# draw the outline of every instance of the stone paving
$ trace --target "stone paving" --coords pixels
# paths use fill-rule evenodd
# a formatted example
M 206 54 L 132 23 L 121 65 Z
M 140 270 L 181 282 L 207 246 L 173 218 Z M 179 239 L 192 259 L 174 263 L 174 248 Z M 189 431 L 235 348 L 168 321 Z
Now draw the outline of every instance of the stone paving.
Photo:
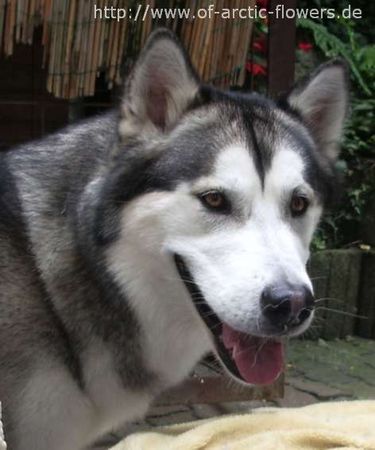
M 309 341 L 294 341 L 290 346 L 287 382 L 294 388 L 302 392 L 309 393 L 315 399 L 319 401 L 341 399 L 375 399 L 375 341 L 349 337 L 345 340 L 327 341 L 320 340 L 315 342 Z
M 284 398 L 275 400 L 271 402 L 255 401 L 248 401 L 216 404 L 212 405 L 193 405 L 189 406 L 181 404 L 170 406 L 156 406 L 151 409 L 145 420 L 136 424 L 122 434 L 126 434 L 130 431 L 212 417 L 230 413 L 242 413 L 249 412 L 253 409 L 264 406 L 296 407 L 324 401 L 359 399 L 375 399 L 375 341 L 352 337 L 348 337 L 344 340 L 327 341 L 321 340 L 316 341 L 291 340 L 288 346 L 287 357 L 287 367 Z M 114 443 L 119 435 L 112 435 Z
M 287 367 L 284 398 L 268 402 L 256 401 L 206 405 L 156 407 L 152 409 L 145 422 L 152 426 L 215 416 L 227 413 L 245 412 L 261 406 L 283 406 L 288 407 L 301 406 L 322 401 L 358 399 L 375 399 L 375 341 L 351 337 L 344 340 L 327 341 L 321 340 L 315 341 L 293 340 L 288 344 L 287 359 Z

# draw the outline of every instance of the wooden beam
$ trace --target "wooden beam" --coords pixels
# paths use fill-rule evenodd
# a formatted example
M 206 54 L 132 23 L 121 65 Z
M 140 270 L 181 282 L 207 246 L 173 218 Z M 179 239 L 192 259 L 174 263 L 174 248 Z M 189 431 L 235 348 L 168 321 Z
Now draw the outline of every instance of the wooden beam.
M 291 87 L 294 81 L 295 57 L 296 35 L 296 20 L 293 18 L 281 17 L 282 10 L 280 8 L 281 3 L 284 7 L 284 11 L 294 9 L 295 11 L 297 4 L 297 0 L 285 0 L 282 2 L 279 0 L 271 0 L 269 3 L 269 23 L 268 46 L 268 92 L 271 97 L 275 97 L 281 93 L 288 91 Z M 279 4 L 279 14 L 275 13 Z
M 161 396 L 156 402 L 157 405 L 190 404 L 212 404 L 226 402 L 262 400 L 274 400 L 278 398 L 282 398 L 284 393 L 284 375 L 280 376 L 278 380 L 271 385 L 259 387 L 250 387 L 242 386 L 237 384 L 226 376 L 222 375 L 223 376 L 192 377 L 188 379 L 180 385 L 165 392 Z
M 212 357 L 206 359 L 198 364 L 189 378 L 179 385 L 171 389 L 166 391 L 157 399 L 156 404 L 160 405 L 183 404 L 211 404 L 225 402 L 259 400 L 271 400 L 283 397 L 284 377 L 283 373 L 272 385 L 264 386 L 251 386 L 241 385 L 235 382 L 226 374 L 225 374 Z

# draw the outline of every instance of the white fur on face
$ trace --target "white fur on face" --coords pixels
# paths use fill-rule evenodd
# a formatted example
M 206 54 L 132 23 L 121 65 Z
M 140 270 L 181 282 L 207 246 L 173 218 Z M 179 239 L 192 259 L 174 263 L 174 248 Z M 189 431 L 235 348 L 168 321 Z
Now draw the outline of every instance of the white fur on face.
M 186 261 L 206 300 L 221 319 L 236 329 L 252 334 L 262 334 L 261 323 L 260 299 L 263 291 L 268 286 L 287 282 L 293 285 L 311 285 L 305 269 L 310 239 L 320 213 L 319 205 L 314 206 L 314 198 L 307 217 L 303 219 L 293 219 L 287 215 L 288 203 L 294 189 L 299 188 L 313 197 L 312 189 L 306 183 L 303 177 L 303 161 L 297 153 L 286 148 L 280 148 L 275 155 L 270 169 L 266 176 L 263 190 L 252 159 L 247 149 L 238 145 L 222 152 L 217 161 L 214 173 L 211 177 L 199 180 L 196 184 L 204 190 L 211 188 L 220 187 L 236 194 L 233 198 L 240 203 L 241 213 L 238 218 L 228 217 L 218 215 L 212 228 L 216 231 L 195 236 L 180 236 L 170 242 L 169 247 L 172 251 L 180 254 Z M 206 216 L 213 213 L 201 212 Z M 189 221 L 199 222 L 198 218 Z
M 180 192 L 150 193 L 137 199 L 125 209 L 123 215 L 120 239 L 109 248 L 107 254 L 109 268 L 124 291 L 140 325 L 144 361 L 148 368 L 159 376 L 161 389 L 177 384 L 185 378 L 203 355 L 213 349 L 212 338 L 196 312 L 190 297 L 177 272 L 172 258 L 165 248 L 165 243 L 170 232 L 173 236 L 180 233 L 184 235 L 197 232 L 188 221 L 189 213 L 197 214 L 199 209 L 196 200 Z
M 169 383 L 176 383 L 185 376 L 202 355 L 212 349 L 212 340 L 177 273 L 172 256 L 176 252 L 183 257 L 206 300 L 219 317 L 235 329 L 256 335 L 262 334 L 260 300 L 263 290 L 270 285 L 287 282 L 293 285 L 311 285 L 305 269 L 310 239 L 321 210 L 303 176 L 303 160 L 296 152 L 280 146 L 265 177 L 264 190 L 249 152 L 244 145 L 239 143 L 222 151 L 210 176 L 200 178 L 192 183 L 183 183 L 174 191 L 147 194 L 134 200 L 123 212 L 121 237 L 107 252 L 109 268 L 123 287 L 142 327 L 146 362 Z M 222 189 L 230 194 L 234 210 L 233 215 L 221 215 L 207 211 L 194 193 L 216 188 Z M 297 187 L 310 196 L 311 206 L 305 218 L 293 219 L 288 214 L 288 206 L 292 193 Z

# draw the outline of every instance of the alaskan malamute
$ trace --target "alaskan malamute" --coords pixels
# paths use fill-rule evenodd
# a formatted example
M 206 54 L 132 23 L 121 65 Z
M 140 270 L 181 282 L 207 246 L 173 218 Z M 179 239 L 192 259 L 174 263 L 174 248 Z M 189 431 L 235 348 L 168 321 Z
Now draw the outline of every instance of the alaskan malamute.
M 156 394 L 182 381 L 201 358 L 211 350 L 235 379 L 250 384 L 268 384 L 276 379 L 284 367 L 282 337 L 301 334 L 312 322 L 314 303 L 311 283 L 305 269 L 310 241 L 325 205 L 332 199 L 339 142 L 347 107 L 346 68 L 340 60 L 325 64 L 278 102 L 253 94 L 226 92 L 201 84 L 187 56 L 172 33 L 159 29 L 152 34 L 126 82 L 119 106 L 114 111 L 67 128 L 40 141 L 27 144 L 0 155 L 0 399 L 3 404 L 5 432 L 11 450 L 80 450 L 109 430 L 144 415 Z

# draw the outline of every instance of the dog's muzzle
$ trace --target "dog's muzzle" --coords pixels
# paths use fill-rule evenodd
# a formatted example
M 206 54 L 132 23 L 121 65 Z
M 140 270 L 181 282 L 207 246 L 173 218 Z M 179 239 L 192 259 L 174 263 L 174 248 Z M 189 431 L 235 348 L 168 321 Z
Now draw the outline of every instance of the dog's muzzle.
M 219 318 L 205 300 L 203 294 L 197 285 L 184 260 L 180 255 L 175 254 L 174 259 L 180 277 L 189 293 L 194 305 L 202 320 L 210 331 L 214 341 L 218 359 L 231 376 L 240 381 L 249 384 L 269 384 L 276 380 L 283 370 L 284 366 L 284 351 L 282 342 L 280 340 L 263 337 L 254 336 L 235 330 Z

